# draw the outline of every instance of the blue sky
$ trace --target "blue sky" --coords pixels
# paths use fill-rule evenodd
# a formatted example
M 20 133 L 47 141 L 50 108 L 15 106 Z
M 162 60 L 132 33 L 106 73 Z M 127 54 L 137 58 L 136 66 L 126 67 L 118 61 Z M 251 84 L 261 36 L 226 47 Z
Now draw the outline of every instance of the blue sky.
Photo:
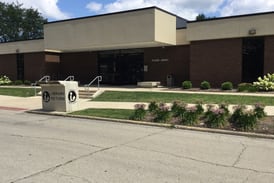
M 140 8 L 152 6 L 157 6 L 170 12 L 176 14 L 189 20 L 194 20 L 196 16 L 200 13 L 204 13 L 208 16 L 215 16 L 219 17 L 236 15 L 272 11 L 274 11 L 274 0 L 0 0 L 2 2 L 7 2 L 9 3 L 18 1 L 18 2 L 23 4 L 23 6 L 27 8 L 32 7 L 39 10 L 38 11 L 45 17 L 50 21 L 60 20 L 94 15 Z

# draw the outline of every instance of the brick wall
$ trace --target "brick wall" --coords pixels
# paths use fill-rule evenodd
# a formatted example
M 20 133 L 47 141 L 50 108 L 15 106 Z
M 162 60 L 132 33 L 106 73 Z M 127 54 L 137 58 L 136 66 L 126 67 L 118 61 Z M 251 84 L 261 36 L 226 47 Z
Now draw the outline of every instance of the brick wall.
M 174 79 L 175 85 L 180 86 L 181 86 L 182 81 L 190 79 L 189 78 L 189 46 L 169 46 L 171 47 L 166 47 L 148 48 L 144 49 L 144 65 L 148 67 L 148 71 L 144 73 L 144 81 L 161 81 L 162 86 L 167 84 L 166 79 L 167 75 L 172 74 Z
M 4 75 L 8 76 L 11 80 L 16 80 L 17 78 L 17 67 L 16 58 L 16 54 L 8 54 L 6 55 L 0 55 L 0 75 Z
M 237 84 L 241 82 L 242 68 L 242 39 L 227 39 L 223 40 L 218 40 L 202 41 L 192 42 L 190 48 L 190 79 L 197 88 L 203 80 L 209 81 L 213 87 L 220 87 L 221 83 L 227 81 L 234 82 L 232 83 Z
M 24 75 L 25 80 L 26 80 L 33 81 L 31 82 L 37 81 L 46 74 L 45 61 L 45 53 L 41 52 L 39 53 L 28 53 L 24 54 Z M 51 73 L 46 73 L 49 74 Z

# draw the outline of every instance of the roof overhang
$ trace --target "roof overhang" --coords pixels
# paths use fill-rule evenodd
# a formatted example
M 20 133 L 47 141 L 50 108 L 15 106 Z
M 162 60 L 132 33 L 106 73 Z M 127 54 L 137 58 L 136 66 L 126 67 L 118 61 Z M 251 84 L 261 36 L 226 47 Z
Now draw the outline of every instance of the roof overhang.
M 0 54 L 7 54 L 22 53 L 39 52 L 43 52 L 44 50 L 44 40 L 42 39 L 36 39 L 38 40 L 34 40 L 18 41 L 5 43 L 1 43 L 0 46 Z
M 62 52 L 84 51 L 103 50 L 122 49 L 135 48 L 152 47 L 176 45 L 176 16 L 154 7 L 155 8 L 150 8 L 132 11 L 123 12 L 101 16 L 97 16 L 79 19 L 76 19 L 45 24 L 44 28 L 45 40 L 45 50 L 54 50 Z

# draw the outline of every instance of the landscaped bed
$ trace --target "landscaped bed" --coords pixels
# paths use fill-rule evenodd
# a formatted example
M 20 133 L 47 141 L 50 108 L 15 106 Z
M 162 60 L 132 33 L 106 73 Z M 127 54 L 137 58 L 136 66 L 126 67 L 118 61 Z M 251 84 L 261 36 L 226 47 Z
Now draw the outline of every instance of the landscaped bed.
M 129 120 L 131 115 L 133 115 L 134 111 L 135 110 L 123 109 L 87 109 L 85 110 L 79 111 L 71 113 L 71 114 L 75 115 L 88 116 L 99 117 L 117 119 L 124 119 Z M 257 127 L 252 131 L 256 133 L 270 134 L 274 134 L 274 117 L 272 116 L 268 116 L 266 117 L 265 117 L 259 121 Z M 222 129 L 236 131 L 236 129 L 231 126 L 227 126 L 224 128 L 219 128 Z M 194 125 L 196 127 L 208 127 L 203 123 L 196 123 L 198 124 Z M 178 120 L 174 119 L 174 120 L 167 122 L 170 124 L 178 124 Z M 147 118 L 142 121 L 145 121 L 152 122 L 152 117 L 147 117 Z
M 123 109 L 85 109 L 87 110 L 77 111 L 70 114 L 76 115 L 98 117 L 116 119 L 128 120 L 132 120 L 132 116 L 134 115 L 135 110 Z M 274 134 L 274 118 L 271 116 L 266 116 L 258 121 L 253 130 L 245 130 L 248 131 L 257 133 L 270 134 Z M 141 120 L 146 122 L 161 123 L 165 123 L 173 125 L 184 125 L 182 124 L 181 124 L 179 119 L 175 117 L 171 117 L 169 121 L 165 122 L 153 122 L 153 120 L 154 116 L 151 114 L 147 114 L 145 118 Z M 233 131 L 246 131 L 244 130 L 238 129 L 234 127 L 227 121 L 226 120 L 226 125 L 222 127 L 215 127 L 215 129 L 221 129 Z M 209 127 L 203 122 L 202 115 L 196 124 L 190 126 L 198 127 L 207 128 Z M 135 120 L 138 121 L 140 120 Z
M 264 105 L 274 105 L 274 97 L 264 96 L 249 96 L 231 95 L 203 94 L 170 93 L 154 92 L 129 92 L 107 91 L 93 101 L 125 102 L 135 102 L 140 103 L 135 106 L 135 110 L 109 109 L 88 109 L 83 111 L 73 112 L 74 115 L 94 116 L 107 118 L 124 119 L 160 123 L 165 123 L 173 125 L 181 125 L 198 127 L 223 129 L 233 131 L 251 131 L 257 133 L 274 134 L 274 116 L 265 116 L 264 109 Z M 206 110 L 203 106 L 203 111 L 198 114 L 195 114 L 198 108 L 201 108 L 202 104 L 221 104 L 216 106 L 207 105 Z M 231 104 L 238 105 L 234 110 L 229 112 L 226 104 Z M 181 112 L 177 113 L 173 106 L 176 102 L 180 107 Z M 245 109 L 245 105 L 255 105 L 250 109 Z M 170 103 L 174 100 L 172 107 L 168 107 L 165 103 Z M 149 106 L 144 106 L 143 102 L 150 103 Z M 154 113 L 151 108 L 151 104 L 154 104 Z M 188 103 L 197 103 L 197 105 L 188 105 Z M 234 111 L 239 109 L 238 114 L 234 114 Z M 256 107 L 259 107 L 259 113 L 256 112 Z M 190 113 L 192 109 L 194 113 Z

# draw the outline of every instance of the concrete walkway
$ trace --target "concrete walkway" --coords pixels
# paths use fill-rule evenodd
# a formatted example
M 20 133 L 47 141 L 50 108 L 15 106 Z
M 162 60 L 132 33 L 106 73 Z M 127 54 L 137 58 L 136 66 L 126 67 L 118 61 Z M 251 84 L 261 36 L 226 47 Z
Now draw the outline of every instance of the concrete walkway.
M 6 96 L 0 95 L 0 109 L 15 110 L 31 110 L 42 109 L 42 103 L 41 96 L 30 97 L 26 98 L 18 97 Z M 98 108 L 119 109 L 134 109 L 134 105 L 141 102 L 99 102 L 91 101 L 88 99 L 80 99 L 78 103 L 79 107 L 79 110 L 90 108 Z M 134 92 L 138 91 L 155 92 L 160 92 L 183 93 L 194 93 L 193 91 L 187 91 L 176 88 L 140 88 L 132 86 L 125 87 L 103 87 L 99 90 L 108 91 L 127 91 Z M 261 96 L 274 97 L 274 93 L 249 93 L 215 92 L 195 92 L 196 93 L 205 94 L 217 94 L 221 95 L 226 94 L 231 95 L 254 96 Z M 274 116 L 274 106 L 266 106 L 265 110 L 268 116 Z M 90 90 L 96 90 L 96 87 L 91 87 Z M 233 106 L 231 105 L 228 107 L 232 110 Z M 79 87 L 83 90 L 84 88 Z M 147 105 L 149 103 L 144 103 Z
M 157 88 L 141 88 L 134 86 L 127 86 L 125 87 L 101 87 L 101 89 L 99 90 L 106 91 L 117 91 L 138 92 L 154 92 L 175 93 L 183 93 L 208 94 L 229 95 L 251 96 L 257 96 L 274 97 L 274 92 L 268 92 L 252 93 L 230 92 L 221 92 L 199 91 L 195 91 L 183 90 L 180 88 L 167 88 L 163 87 Z M 134 109 L 134 105 L 138 103 L 134 102 L 98 102 L 86 100 L 81 100 L 80 103 L 79 107 L 82 109 L 89 108 L 101 108 L 120 109 Z M 266 112 L 268 116 L 274 116 L 274 106 L 266 106 L 265 108 L 265 112 Z M 235 105 L 229 105 L 229 110 L 232 111 Z M 93 87 L 89 88 L 92 90 L 96 90 L 98 88 L 91 88 Z M 148 106 L 148 103 L 142 103 L 145 104 Z M 250 108 L 252 106 L 246 106 Z M 79 87 L 83 90 L 84 88 Z M 203 106 L 206 107 L 206 105 Z M 167 104 L 170 105 L 172 104 Z

